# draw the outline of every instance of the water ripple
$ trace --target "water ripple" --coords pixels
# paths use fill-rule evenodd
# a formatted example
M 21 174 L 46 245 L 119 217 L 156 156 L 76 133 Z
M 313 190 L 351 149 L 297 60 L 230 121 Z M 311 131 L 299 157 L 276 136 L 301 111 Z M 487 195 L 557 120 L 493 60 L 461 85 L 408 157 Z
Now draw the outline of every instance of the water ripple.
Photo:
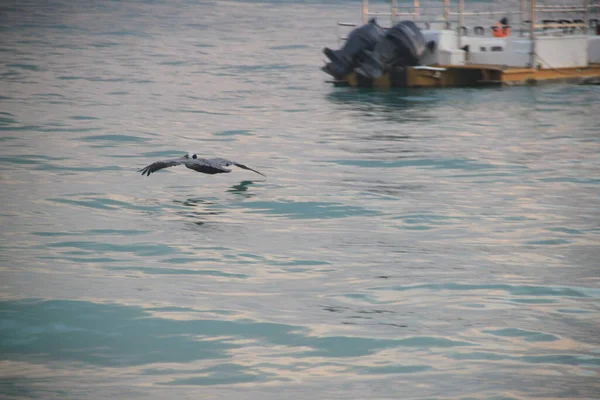
M 329 202 L 307 202 L 282 201 L 276 202 L 258 201 L 250 202 L 243 202 L 243 208 L 268 215 L 270 214 L 284 216 L 297 219 L 320 219 L 343 218 L 357 216 L 370 216 L 380 214 L 376 211 L 364 208 Z
M 484 284 L 474 285 L 455 283 L 446 283 L 442 284 L 429 284 L 402 286 L 382 287 L 369 288 L 371 290 L 391 290 L 396 291 L 419 290 L 431 290 L 435 291 L 450 290 L 466 291 L 475 290 L 498 291 L 504 291 L 513 295 L 548 296 L 589 297 L 596 297 L 600 296 L 600 290 L 589 288 L 552 287 L 542 286 L 516 285 L 498 284 Z

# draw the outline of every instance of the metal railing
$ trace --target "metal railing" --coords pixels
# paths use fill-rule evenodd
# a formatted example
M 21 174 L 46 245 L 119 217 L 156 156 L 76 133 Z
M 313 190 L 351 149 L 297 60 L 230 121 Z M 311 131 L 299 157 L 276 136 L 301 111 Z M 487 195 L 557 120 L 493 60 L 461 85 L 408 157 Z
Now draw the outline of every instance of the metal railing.
M 420 4 L 419 0 L 413 0 L 413 6 L 398 6 L 397 0 L 390 0 L 390 13 L 374 12 L 369 12 L 369 0 L 362 0 L 362 20 L 363 24 L 368 23 L 369 17 L 376 16 L 389 16 L 393 25 L 397 21 L 397 17 L 401 16 L 408 17 L 413 17 L 413 19 L 418 19 L 419 15 Z M 403 9 L 406 8 L 411 8 L 414 10 L 411 12 L 400 12 L 399 9 Z
M 519 10 L 511 11 L 465 11 L 465 0 L 440 0 L 440 5 L 433 6 L 429 5 L 425 6 L 421 5 L 420 0 L 413 0 L 411 5 L 398 5 L 398 0 L 389 0 L 389 12 L 369 11 L 369 0 L 362 0 L 362 23 L 366 24 L 371 17 L 390 17 L 390 24 L 395 24 L 399 17 L 411 18 L 415 22 L 428 23 L 444 22 L 447 28 L 453 23 L 458 25 L 459 34 L 465 23 L 465 17 L 517 16 L 518 16 L 519 33 L 522 37 L 527 32 L 531 33 L 531 22 L 544 13 L 576 13 L 583 14 L 575 22 L 571 21 L 561 23 L 551 19 L 543 24 L 534 23 L 533 29 L 570 28 L 579 28 L 586 34 L 589 27 L 589 15 L 591 10 L 600 8 L 599 0 L 578 0 L 580 4 L 544 4 L 538 5 L 538 0 L 521 0 Z M 423 19 L 423 10 L 431 11 L 435 9 L 442 9 L 442 19 Z M 340 26 L 351 26 L 346 23 L 339 23 Z M 454 7 L 458 11 L 451 11 Z

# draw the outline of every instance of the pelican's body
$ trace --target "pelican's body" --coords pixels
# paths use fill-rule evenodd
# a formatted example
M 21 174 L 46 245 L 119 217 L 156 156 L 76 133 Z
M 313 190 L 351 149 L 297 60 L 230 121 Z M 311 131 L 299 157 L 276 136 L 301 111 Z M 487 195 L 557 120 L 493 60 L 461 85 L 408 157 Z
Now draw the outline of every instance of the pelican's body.
M 210 159 L 198 158 L 197 154 L 193 153 L 189 153 L 180 158 L 167 160 L 157 161 L 139 170 L 142 174 L 148 176 L 152 173 L 164 168 L 180 165 L 184 165 L 188 168 L 202 173 L 209 174 L 229 173 L 232 169 L 225 168 L 233 165 L 240 168 L 252 171 L 265 177 L 265 175 L 245 165 L 232 161 L 221 158 L 214 158 Z

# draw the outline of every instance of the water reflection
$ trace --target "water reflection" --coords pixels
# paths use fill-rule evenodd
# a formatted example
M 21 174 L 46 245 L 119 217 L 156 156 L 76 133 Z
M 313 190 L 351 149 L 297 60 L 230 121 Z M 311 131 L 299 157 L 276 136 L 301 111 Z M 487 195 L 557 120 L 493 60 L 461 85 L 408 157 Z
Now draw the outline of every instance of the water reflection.
M 396 200 L 396 199 L 414 195 L 422 192 L 428 188 L 425 184 L 410 184 L 400 183 L 393 180 L 384 180 L 376 177 L 364 176 L 359 179 L 352 178 L 343 179 L 339 182 L 345 186 L 354 187 L 381 200 Z
M 41 361 L 75 361 L 103 367 L 154 366 L 158 363 L 186 363 L 216 359 L 231 359 L 235 357 L 235 351 L 243 346 L 238 339 L 275 351 L 294 352 L 297 357 L 318 357 L 339 359 L 371 355 L 386 349 L 402 347 L 428 349 L 473 346 L 472 342 L 429 336 L 412 336 L 399 339 L 383 339 L 355 336 L 317 336 L 301 326 L 244 319 L 213 318 L 198 316 L 197 312 L 204 314 L 209 310 L 184 310 L 179 314 L 191 314 L 189 319 L 174 318 L 172 306 L 166 309 L 171 313 L 161 314 L 159 308 L 153 308 L 154 314 L 141 307 L 80 301 L 60 300 L 41 301 L 29 299 L 25 300 L 0 302 L 0 317 L 6 318 L 4 328 L 4 341 L 0 343 L 0 349 L 8 360 Z M 222 314 L 224 310 L 210 310 Z M 373 310 L 375 314 L 388 312 Z
M 219 208 L 219 205 L 212 200 L 204 198 L 189 198 L 185 201 L 173 200 L 174 203 L 187 207 L 187 209 L 183 209 L 176 211 L 176 215 L 191 219 L 192 223 L 198 226 L 206 225 L 212 219 L 208 217 L 224 214 L 225 210 Z
M 173 202 L 181 204 L 188 207 L 195 207 L 199 205 L 206 205 L 210 206 L 216 204 L 212 201 L 207 199 L 201 198 L 190 198 L 184 201 L 174 200 Z
M 351 111 L 359 113 L 361 116 L 372 117 L 378 120 L 384 120 L 402 123 L 413 122 L 425 122 L 433 120 L 435 116 L 432 112 L 432 106 L 439 100 L 428 92 L 421 89 L 396 89 L 386 90 L 356 89 L 342 88 L 334 91 L 325 96 L 327 100 L 338 106 L 344 111 Z
M 245 198 L 250 198 L 255 196 L 256 195 L 248 191 L 249 187 L 255 183 L 254 181 L 250 181 L 246 180 L 248 181 L 243 181 L 238 184 L 232 186 L 226 191 Z
M 184 200 L 173 200 L 176 215 L 183 217 L 187 220 L 192 222 L 196 226 L 202 226 L 212 222 L 216 222 L 216 216 L 224 215 L 230 207 L 240 201 L 254 197 L 256 194 L 250 191 L 249 188 L 256 183 L 255 181 L 245 180 L 229 187 L 225 192 L 235 195 L 236 199 L 221 197 L 190 197 Z

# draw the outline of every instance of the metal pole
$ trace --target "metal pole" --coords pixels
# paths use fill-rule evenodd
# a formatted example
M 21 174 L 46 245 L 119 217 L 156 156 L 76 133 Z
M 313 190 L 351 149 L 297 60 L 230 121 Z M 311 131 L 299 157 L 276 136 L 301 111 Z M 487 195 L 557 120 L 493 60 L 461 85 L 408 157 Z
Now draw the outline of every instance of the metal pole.
M 521 0 L 520 3 L 520 37 L 523 37 L 524 35 L 524 23 L 525 5 L 525 1 L 527 0 Z
M 530 27 L 530 39 L 531 43 L 530 58 L 530 67 L 535 69 L 536 65 L 536 50 L 535 41 L 536 39 L 535 35 L 536 15 L 536 0 L 530 0 L 530 18 L 531 22 Z
M 368 21 L 368 0 L 362 0 L 362 20 L 363 24 L 366 24 Z
M 444 0 L 444 19 L 447 21 L 445 22 L 449 22 L 450 4 L 450 0 Z
M 458 45 L 459 50 L 461 47 L 461 42 L 462 28 L 464 25 L 464 0 L 459 0 L 459 25 L 457 29 Z
M 464 0 L 459 0 L 459 30 L 461 30 L 461 27 L 464 26 Z
M 414 0 L 413 5 L 414 3 L 414 9 L 413 20 L 415 21 L 419 19 L 419 0 Z
M 392 26 L 395 25 L 397 18 L 397 0 L 391 0 L 391 20 Z
M 586 36 L 589 32 L 588 30 L 589 26 L 589 1 L 587 0 L 583 0 L 584 12 L 584 27 L 583 32 Z

